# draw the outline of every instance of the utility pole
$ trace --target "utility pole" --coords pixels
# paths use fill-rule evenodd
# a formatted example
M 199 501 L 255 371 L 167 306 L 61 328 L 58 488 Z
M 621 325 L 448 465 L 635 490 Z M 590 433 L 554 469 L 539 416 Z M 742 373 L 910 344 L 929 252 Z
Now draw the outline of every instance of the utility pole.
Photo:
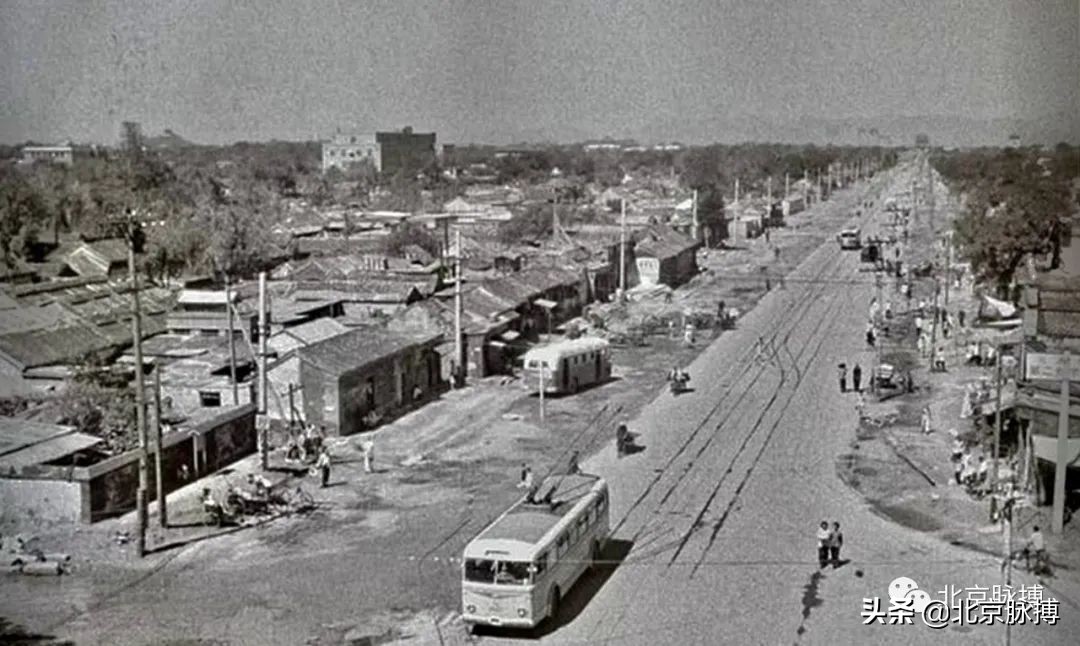
M 769 176 L 766 183 L 767 191 L 767 203 L 771 211 L 772 203 L 772 180 L 771 176 Z
M 155 365 L 154 372 L 154 395 L 155 417 L 155 481 L 160 525 L 163 529 L 168 526 L 166 497 L 163 480 L 163 469 L 164 465 L 163 454 L 163 437 L 161 395 L 161 365 Z
M 1003 381 L 1002 368 L 1003 358 L 1001 354 L 1001 344 L 997 344 L 995 349 L 996 363 L 995 377 L 996 385 L 996 403 L 993 458 L 991 477 L 991 491 L 995 491 L 998 484 L 999 472 L 1000 441 L 1002 430 L 1002 395 Z
M 739 201 L 740 188 L 739 179 L 735 177 L 734 186 L 734 199 L 733 201 L 736 206 Z
M 875 348 L 875 358 L 876 364 L 870 376 L 871 390 L 875 392 L 877 387 L 876 378 L 877 372 L 882 362 L 882 354 L 881 349 L 884 342 L 884 337 L 876 339 Z M 881 273 L 875 272 L 875 286 L 877 309 L 876 319 L 877 317 L 880 321 L 880 317 L 884 316 L 883 312 L 882 291 L 883 281 Z
M 700 226 L 698 212 L 698 192 L 696 188 L 693 192 L 692 205 L 692 238 L 696 243 L 700 237 Z
M 1064 516 L 1066 488 L 1066 475 L 1068 466 L 1068 439 L 1070 404 L 1070 373 L 1069 366 L 1074 365 L 1077 358 L 1067 351 L 1063 357 L 1066 367 L 1061 381 L 1057 441 L 1057 455 L 1055 469 L 1052 512 L 1052 527 L 1055 534 L 1061 535 L 1064 527 Z
M 134 348 L 135 375 L 136 422 L 140 449 L 138 466 L 139 482 L 136 498 L 138 534 L 136 546 L 137 556 L 144 557 L 146 550 L 147 503 L 148 487 L 148 439 L 147 435 L 145 389 L 143 370 L 141 315 L 138 274 L 136 266 L 136 247 L 138 243 L 140 232 L 133 213 L 128 213 L 128 268 L 131 285 L 132 332 Z
M 619 300 L 622 301 L 625 296 L 626 284 L 626 256 L 626 206 L 625 199 L 622 199 L 620 203 L 621 214 L 620 221 L 620 243 L 619 266 Z M 696 200 L 695 198 L 694 212 L 696 217 Z
M 460 227 L 454 231 L 457 250 L 455 256 L 455 356 L 455 386 L 460 387 L 463 383 L 464 371 L 462 333 L 462 282 L 460 257 L 462 248 Z
M 545 374 L 546 370 L 542 361 L 539 370 L 539 414 L 540 422 L 543 423 L 545 416 Z
M 268 355 L 267 348 L 269 332 L 269 318 L 266 277 L 266 272 L 260 272 L 258 276 L 259 284 L 259 389 L 258 411 L 263 418 L 263 424 L 261 428 L 259 445 L 261 466 L 264 471 L 268 468 L 268 445 L 269 435 L 268 430 L 269 420 L 267 416 L 268 412 Z
M 803 177 L 803 188 L 804 208 L 809 208 L 809 179 L 808 170 L 804 168 Z
M 950 231 L 946 232 L 946 243 L 947 247 L 946 252 L 946 266 L 944 292 L 944 307 L 947 309 L 949 305 L 949 296 L 950 284 L 952 280 L 951 268 L 953 252 L 953 238 L 951 229 Z
M 785 172 L 784 185 L 784 199 L 787 200 L 789 199 L 790 191 L 790 177 L 789 173 Z
M 236 364 L 234 320 L 232 304 L 230 278 L 226 273 L 224 284 L 228 326 L 230 362 L 230 379 L 232 386 L 232 396 L 234 405 L 238 405 L 239 401 L 237 377 Z

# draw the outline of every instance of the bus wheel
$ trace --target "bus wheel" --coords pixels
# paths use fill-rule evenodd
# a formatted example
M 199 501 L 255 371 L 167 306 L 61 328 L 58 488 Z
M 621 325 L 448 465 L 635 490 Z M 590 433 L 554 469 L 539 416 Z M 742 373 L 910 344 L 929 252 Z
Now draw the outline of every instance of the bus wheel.
M 549 605 L 548 619 L 554 624 L 557 620 L 558 615 L 561 603 L 560 592 L 559 588 L 557 586 L 552 589 Z

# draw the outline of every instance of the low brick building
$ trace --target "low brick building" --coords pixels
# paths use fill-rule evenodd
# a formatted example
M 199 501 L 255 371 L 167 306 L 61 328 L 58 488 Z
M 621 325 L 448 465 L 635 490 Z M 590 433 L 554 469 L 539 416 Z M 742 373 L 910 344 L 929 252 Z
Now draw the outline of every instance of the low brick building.
M 323 426 L 328 433 L 345 435 L 367 430 L 410 409 L 417 407 L 438 395 L 444 387 L 440 372 L 440 359 L 436 349 L 443 335 L 424 332 L 399 332 L 377 327 L 365 327 L 298 349 L 299 375 L 303 396 L 304 418 L 310 423 Z

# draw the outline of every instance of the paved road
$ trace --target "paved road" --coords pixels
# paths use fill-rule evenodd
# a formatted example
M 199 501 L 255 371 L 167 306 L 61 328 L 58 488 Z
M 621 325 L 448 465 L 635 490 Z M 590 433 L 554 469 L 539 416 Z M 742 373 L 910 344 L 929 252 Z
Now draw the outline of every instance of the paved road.
M 1002 643 L 1003 628 L 957 626 L 938 630 L 922 626 L 862 625 L 862 598 L 880 596 L 888 604 L 887 586 L 895 578 L 907 575 L 932 594 L 950 585 L 963 587 L 1001 583 L 997 561 L 930 538 L 881 518 L 837 477 L 835 464 L 854 438 L 854 399 L 839 393 L 836 370 L 839 361 L 871 363 L 862 335 L 873 290 L 871 274 L 858 272 L 858 256 L 826 243 L 797 268 L 783 289 L 776 289 L 739 323 L 738 332 L 724 335 L 691 366 L 693 393 L 659 398 L 631 425 L 648 449 L 618 461 L 610 450 L 585 464 L 586 470 L 606 476 L 613 490 L 614 553 L 630 552 L 608 577 L 591 577 L 568 600 L 559 626 L 542 637 L 552 644 L 743 644 Z M 822 519 L 841 521 L 846 541 L 843 556 L 853 561 L 838 569 L 818 570 L 814 532 Z M 1080 634 L 1080 612 L 1062 603 L 1060 625 L 1013 629 L 1015 643 L 1073 643 L 1067 636 Z M 484 642 L 511 642 L 510 635 L 486 633 Z M 759 357 L 753 346 L 761 336 L 768 351 Z
M 835 365 L 841 359 L 870 364 L 861 336 L 872 288 L 857 270 L 857 258 L 827 243 L 797 268 L 784 289 L 776 289 L 692 365 L 694 392 L 675 398 L 662 394 L 633 424 L 647 450 L 619 461 L 607 450 L 584 465 L 609 479 L 613 491 L 614 554 L 630 550 L 623 563 L 603 576 L 590 577 L 574 590 L 556 629 L 539 633 L 544 643 L 567 644 L 1000 643 L 1000 628 L 931 630 L 923 626 L 861 626 L 862 597 L 883 596 L 890 580 L 905 574 L 933 592 L 947 585 L 989 585 L 998 581 L 997 562 L 899 527 L 875 514 L 836 477 L 835 462 L 854 438 L 854 402 L 836 392 Z M 186 636 L 242 644 L 298 644 L 339 624 L 349 627 L 380 608 L 456 604 L 458 565 L 404 561 L 404 554 L 460 554 L 462 517 L 473 513 L 456 505 L 424 506 L 424 522 L 413 527 L 413 516 L 366 509 L 363 522 L 342 525 L 342 509 L 299 525 L 283 524 L 204 543 L 174 554 L 153 573 L 131 573 L 111 582 L 88 575 L 56 580 L 20 581 L 5 588 L 10 604 L 25 611 L 11 616 L 84 644 L 147 643 Z M 813 532 L 821 519 L 837 519 L 845 526 L 847 566 L 818 573 Z M 1016 643 L 1066 643 L 1062 636 L 1077 633 L 1080 610 L 1062 605 L 1062 626 L 1017 631 Z M 521 635 L 487 635 L 483 643 L 520 643 Z M 760 336 L 768 343 L 760 358 L 752 348 Z M 372 552 L 373 546 L 393 540 L 392 551 Z M 832 209 L 857 199 L 841 194 Z M 447 529 L 441 536 L 429 535 L 435 525 Z

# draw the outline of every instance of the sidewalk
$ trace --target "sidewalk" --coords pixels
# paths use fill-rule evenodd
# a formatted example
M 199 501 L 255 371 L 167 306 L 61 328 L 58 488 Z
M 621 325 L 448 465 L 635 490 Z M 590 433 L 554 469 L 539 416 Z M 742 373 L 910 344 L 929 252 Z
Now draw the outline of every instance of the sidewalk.
M 918 356 L 910 313 L 901 313 L 894 325 L 894 336 L 884 342 L 892 344 L 886 362 L 912 366 L 917 389 L 915 393 L 898 396 L 883 402 L 867 402 L 864 420 L 852 445 L 852 453 L 842 458 L 838 468 L 842 478 L 863 494 L 876 510 L 894 521 L 987 554 L 1004 555 L 1005 543 L 1002 524 L 990 519 L 990 496 L 978 500 L 955 482 L 952 458 L 953 431 L 972 440 L 972 454 L 992 454 L 992 427 L 984 427 L 982 434 L 974 433 L 973 420 L 960 418 L 966 386 L 987 377 L 994 384 L 995 367 L 964 366 L 966 330 L 962 329 L 944 339 L 939 330 L 937 345 L 945 348 L 946 372 L 930 372 L 928 356 Z M 1043 528 L 1054 576 L 1045 582 L 1050 594 L 1080 611 L 1080 528 L 1073 522 L 1060 537 L 1049 533 L 1049 508 L 1026 506 L 1016 509 L 1013 527 L 1013 550 L 1021 550 L 1033 524 Z M 963 289 L 950 288 L 949 313 L 966 310 L 966 323 L 970 327 L 978 307 L 967 280 Z M 932 294 L 933 277 L 917 280 L 913 305 L 920 300 L 919 294 Z M 932 415 L 932 434 L 923 434 L 920 427 L 921 410 L 929 405 Z M 914 245 L 927 244 L 929 230 L 925 222 L 911 235 Z M 1014 568 L 1014 585 L 1036 583 L 1036 577 Z M 904 256 L 923 260 L 926 254 L 917 248 Z M 985 585 L 999 582 L 978 582 Z

